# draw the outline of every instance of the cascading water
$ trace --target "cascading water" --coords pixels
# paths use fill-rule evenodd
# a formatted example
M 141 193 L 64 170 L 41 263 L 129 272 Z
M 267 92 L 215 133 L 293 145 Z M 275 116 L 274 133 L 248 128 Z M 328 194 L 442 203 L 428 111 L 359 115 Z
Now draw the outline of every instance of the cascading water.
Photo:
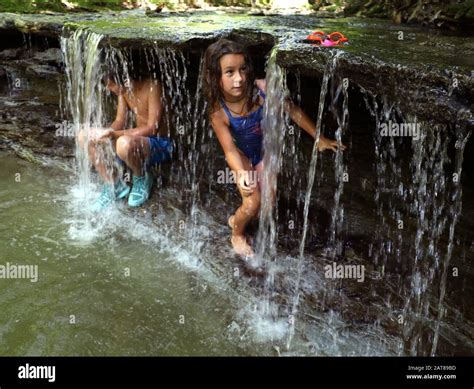
M 191 245 L 190 249 L 195 255 L 199 254 L 203 246 L 203 240 L 199 237 L 200 232 L 207 233 L 198 221 L 204 212 L 199 208 L 200 198 L 199 183 L 204 177 L 204 166 L 212 170 L 212 160 L 204 165 L 202 159 L 205 155 L 210 142 L 210 132 L 203 130 L 208 128 L 206 109 L 206 102 L 202 97 L 202 80 L 198 76 L 194 100 L 190 94 L 189 89 L 187 60 L 182 52 L 168 48 L 164 49 L 155 46 L 149 56 L 159 65 L 159 71 L 164 93 L 163 98 L 169 130 L 174 129 L 173 133 L 176 139 L 177 150 L 174 163 L 177 167 L 174 180 L 184 187 L 183 196 L 183 203 L 186 207 L 186 221 L 182 220 L 184 227 L 182 233 Z M 199 73 L 200 75 L 203 59 L 201 55 Z
M 296 279 L 294 283 L 294 295 L 292 301 L 291 313 L 293 320 L 290 321 L 290 326 L 287 341 L 287 349 L 289 349 L 295 332 L 295 318 L 298 311 L 298 307 L 300 296 L 300 285 L 304 262 L 304 251 L 308 226 L 308 216 L 312 190 L 315 178 L 318 152 L 318 147 L 319 139 L 322 127 L 322 120 L 328 86 L 329 81 L 335 70 L 340 52 L 335 52 L 335 54 L 329 59 L 325 69 L 321 86 L 319 101 L 318 114 L 316 124 L 316 138 L 313 147 L 309 171 L 309 178 L 305 196 L 303 220 L 303 232 L 299 248 L 299 255 L 295 263 L 296 269 Z
M 334 203 L 331 216 L 330 235 L 328 245 L 331 249 L 331 257 L 334 258 L 341 255 L 343 249 L 342 245 L 343 243 L 340 237 L 344 214 L 344 209 L 341 203 L 341 197 L 344 187 L 344 182 L 348 181 L 347 169 L 344 165 L 343 158 L 343 153 L 339 146 L 335 154 L 335 169 L 334 169 L 336 185 L 337 185 L 334 196 Z M 339 145 L 343 144 L 341 138 L 342 133 L 347 133 L 349 120 L 349 116 L 348 103 L 349 99 L 347 90 L 348 86 L 348 79 L 341 80 L 334 77 L 331 90 L 331 103 L 330 110 L 336 119 L 338 127 L 334 135 Z M 342 93 L 342 109 L 338 105 Z
M 300 242 L 300 253 L 298 258 L 279 258 L 277 250 L 278 224 L 278 204 L 273 204 L 273 195 L 276 190 L 277 178 L 282 167 L 283 154 L 287 143 L 293 156 L 298 160 L 297 148 L 299 141 L 299 136 L 292 136 L 290 140 L 284 138 L 289 129 L 295 135 L 293 126 L 288 124 L 288 116 L 285 110 L 286 100 L 289 95 L 286 84 L 286 71 L 280 68 L 276 62 L 277 46 L 270 54 L 267 66 L 267 96 L 265 108 L 265 129 L 264 147 L 265 151 L 262 202 L 258 235 L 257 259 L 267 268 L 268 273 L 265 280 L 265 284 L 259 311 L 264 320 L 273 322 L 275 330 L 282 326 L 279 318 L 283 313 L 282 306 L 273 301 L 276 296 L 281 296 L 282 279 L 275 287 L 275 277 L 278 272 L 287 272 L 286 266 L 295 267 L 291 282 L 285 281 L 291 290 L 286 314 L 289 318 L 285 323 L 287 337 L 286 347 L 289 351 L 295 328 L 295 318 L 298 312 L 299 290 L 303 275 L 304 249 L 308 226 L 307 222 L 312 189 L 316 175 L 317 149 L 314 145 L 309 175 L 309 180 L 304 201 L 303 236 Z M 348 129 L 348 102 L 347 83 L 334 76 L 339 54 L 335 54 L 328 62 L 323 78 L 318 110 L 317 125 L 318 134 L 322 128 L 323 114 L 330 80 L 332 79 L 330 109 L 338 124 L 336 139 L 341 145 L 341 134 Z M 343 163 L 342 152 L 338 151 L 335 156 L 335 174 L 337 186 L 334 196 L 334 204 L 332 214 L 332 227 L 334 231 L 330 237 L 329 245 L 338 246 L 333 248 L 333 256 L 338 251 L 340 255 L 342 244 L 339 237 L 342 226 L 343 210 L 340 201 L 344 183 L 343 174 L 346 169 Z M 298 177 L 299 162 L 292 159 L 290 168 L 292 181 Z M 291 222 L 297 221 L 297 215 L 291 215 Z M 283 261 L 283 267 L 277 265 L 277 259 Z M 297 95 L 297 103 L 301 102 Z
M 103 85 L 102 80 L 105 67 L 114 70 L 123 80 L 130 81 L 133 73 L 159 79 L 162 87 L 163 114 L 168 128 L 168 136 L 172 137 L 175 145 L 174 160 L 169 179 L 186 189 L 180 193 L 181 201 L 186 207 L 186 216 L 176 221 L 180 231 L 192 245 L 191 251 L 197 254 L 201 250 L 203 242 L 195 237 L 198 232 L 198 220 L 201 213 L 198 206 L 199 193 L 198 189 L 199 177 L 203 178 L 205 167 L 209 168 L 211 164 L 201 164 L 200 160 L 205 153 L 210 134 L 199 129 L 206 128 L 205 102 L 201 97 L 201 87 L 198 83 L 194 102 L 188 91 L 187 60 L 181 51 L 153 46 L 139 49 L 138 54 L 126 48 L 119 49 L 106 45 L 101 45 L 102 36 L 91 32 L 86 29 L 78 29 L 68 37 L 65 33 L 61 40 L 61 45 L 66 67 L 67 89 L 67 104 L 69 108 L 76 134 L 83 128 L 102 128 L 108 125 L 105 113 L 108 102 L 108 93 Z M 84 199 L 78 210 L 88 229 L 97 218 L 84 210 L 97 194 L 92 191 L 94 187 L 90 158 L 87 148 L 76 147 L 76 155 L 79 190 Z M 120 172 L 119 167 L 112 158 L 113 164 L 107 167 L 109 171 Z M 104 152 L 114 154 L 111 145 L 106 145 Z M 129 126 L 133 126 L 132 116 L 128 114 Z
M 61 40 L 61 48 L 65 65 L 67 94 L 67 106 L 71 117 L 77 144 L 80 132 L 84 129 L 84 144 L 87 145 L 89 141 L 89 135 L 88 128 L 103 128 L 103 96 L 104 92 L 101 82 L 100 54 L 101 50 L 99 46 L 103 36 L 83 29 L 78 29 L 70 36 L 62 35 Z M 78 178 L 78 185 L 82 200 L 79 206 L 81 216 L 85 218 L 81 222 L 86 229 L 90 228 L 92 217 L 88 207 L 92 200 L 91 195 L 92 182 L 90 170 L 91 164 L 89 156 L 88 147 L 76 147 L 76 170 Z
M 286 74 L 276 63 L 277 48 L 275 46 L 269 57 L 266 72 L 267 76 L 266 81 L 268 96 L 265 101 L 263 126 L 264 130 L 264 137 L 263 148 L 265 152 L 263 161 L 264 169 L 261 180 L 262 184 L 260 220 L 258 235 L 257 261 L 263 261 L 268 262 L 274 260 L 276 255 L 277 219 L 276 221 L 277 209 L 276 199 L 277 181 L 277 177 L 281 167 L 282 160 L 283 144 L 286 128 L 286 117 L 285 106 L 288 93 L 286 87 Z
M 276 62 L 277 48 L 274 47 L 268 58 L 266 69 L 266 97 L 264 105 L 264 117 L 262 125 L 264 133 L 263 148 L 265 152 L 263 160 L 264 168 L 261 178 L 261 208 L 259 218 L 259 227 L 256 240 L 256 253 L 254 258 L 246 259 L 251 267 L 255 269 L 263 267 L 266 271 L 264 286 L 258 302 L 253 309 L 253 317 L 254 327 L 259 336 L 269 340 L 281 337 L 286 327 L 286 320 L 280 318 L 279 306 L 273 301 L 272 297 L 276 293 L 273 289 L 275 273 L 278 269 L 277 261 L 277 237 L 278 233 L 277 224 L 277 178 L 281 168 L 283 151 L 283 145 L 287 124 L 287 115 L 285 111 L 286 99 L 288 95 L 286 84 L 286 73 Z
M 394 315 L 399 322 L 405 349 L 412 355 L 435 355 L 436 351 L 440 325 L 445 309 L 443 305 L 447 274 L 454 243 L 454 230 L 461 210 L 460 181 L 463 151 L 468 137 L 461 130 L 457 131 L 454 177 L 450 175 L 451 163 L 448 153 L 452 139 L 446 126 L 419 121 L 414 117 L 404 117 L 396 107 L 383 100 L 380 106 L 378 99 L 365 93 L 365 101 L 375 120 L 374 142 L 375 146 L 377 184 L 374 199 L 376 203 L 379 220 L 369 254 L 375 264 L 381 268 L 382 276 L 392 276 L 395 283 L 392 290 L 396 290 L 403 299 L 402 305 L 395 308 Z M 384 136 L 381 129 L 387 125 L 391 126 L 395 123 L 408 125 L 414 129 L 412 135 L 398 136 Z M 411 140 L 412 157 L 406 157 L 410 151 L 406 143 Z M 388 303 L 391 298 L 388 292 L 385 297 Z M 435 326 L 429 323 L 434 320 Z
M 445 296 L 451 258 L 456 247 L 455 229 L 461 210 L 461 188 L 450 177 L 450 159 L 448 155 L 451 139 L 445 126 L 420 123 L 420 139 L 404 139 L 381 135 L 380 129 L 383 123 L 395 122 L 419 123 L 415 117 L 406 117 L 383 97 L 378 98 L 365 92 L 366 104 L 375 121 L 374 142 L 375 201 L 378 219 L 374 235 L 370 240 L 369 259 L 391 287 L 381 295 L 396 321 L 400 316 L 401 353 L 435 355 L 446 315 Z M 257 258 L 268 270 L 263 289 L 259 289 L 255 314 L 265 321 L 263 331 L 272 323 L 279 335 L 286 334 L 286 346 L 289 350 L 294 337 L 307 261 L 305 250 L 310 232 L 309 216 L 313 186 L 319 179 L 317 138 L 313 146 L 306 190 L 299 190 L 295 197 L 297 210 L 302 208 L 302 216 L 287 213 L 287 218 L 302 224 L 297 258 L 279 256 L 277 248 L 279 230 L 278 203 L 272 204 L 279 174 L 290 177 L 291 185 L 302 186 L 298 153 L 299 135 L 287 136 L 290 128 L 284 106 L 288 93 L 286 85 L 286 71 L 277 65 L 275 47 L 267 63 L 267 98 L 265 104 L 264 172 L 261 213 L 257 241 Z M 163 100 L 169 129 L 176 129 L 175 139 L 177 146 L 171 179 L 186 189 L 179 193 L 186 207 L 187 227 L 185 236 L 194 254 L 200 253 L 205 243 L 201 233 L 206 227 L 200 221 L 205 213 L 200 185 L 206 185 L 206 175 L 214 169 L 215 159 L 203 163 L 211 142 L 199 77 L 194 97 L 189 92 L 188 63 L 184 53 L 174 50 L 152 47 L 140 49 L 146 60 L 148 71 L 156 77 L 158 72 L 163 88 Z M 76 134 L 82 127 L 105 127 L 106 91 L 102 84 L 101 59 L 126 77 L 135 65 L 130 51 L 109 47 L 101 48 L 102 36 L 81 29 L 60 40 L 66 66 L 67 88 L 67 101 Z M 339 143 L 349 127 L 347 84 L 335 74 L 340 51 L 334 51 L 327 64 L 322 80 L 316 124 L 318 135 L 323 128 L 323 119 L 328 93 L 330 102 L 329 109 L 337 123 L 336 138 Z M 343 242 L 341 238 L 345 206 L 343 199 L 347 171 L 342 152 L 337 151 L 334 160 L 335 190 L 333 196 L 327 245 L 329 257 L 335 260 L 343 254 Z M 92 177 L 87 149 L 76 148 L 78 180 L 86 204 L 90 202 Z M 454 172 L 461 175 L 462 157 L 467 138 L 462 130 L 458 129 Z M 286 153 L 296 157 L 288 163 L 291 168 L 282 171 L 282 160 Z M 330 325 L 338 320 L 336 308 L 330 306 Z M 282 284 L 288 285 L 288 296 L 280 296 Z M 327 283 L 327 295 L 335 294 L 335 287 Z M 93 220 L 88 213 L 80 212 L 89 224 Z M 282 281 L 280 276 L 283 271 L 292 274 Z M 403 299 L 403 303 L 395 303 L 397 295 Z M 282 263 L 292 266 L 283 270 Z M 211 179 L 208 183 L 212 199 Z M 297 87 L 302 82 L 297 75 Z M 407 159 L 407 151 L 414 156 Z
M 449 217 L 451 217 L 451 223 L 449 227 L 449 238 L 448 245 L 441 276 L 439 291 L 439 299 L 437 307 L 438 313 L 432 346 L 430 354 L 432 356 L 436 355 L 440 331 L 440 325 L 445 313 L 444 301 L 446 292 L 447 278 L 454 245 L 454 240 L 455 228 L 462 211 L 462 187 L 460 179 L 462 171 L 464 152 L 467 142 L 471 134 L 471 131 L 466 135 L 459 126 L 456 126 L 456 140 L 455 147 L 456 151 L 454 167 L 454 174 L 457 178 L 454 185 L 455 187 L 453 192 L 450 198 L 453 204 L 449 210 Z
M 173 128 L 176 129 L 176 135 L 180 141 L 175 143 L 177 146 L 176 154 L 176 159 L 183 162 L 178 173 L 178 177 L 184 177 L 186 185 L 190 188 L 189 165 L 192 161 L 188 160 L 188 150 L 184 147 L 190 144 L 191 130 L 192 124 L 191 103 L 186 85 L 187 73 L 186 61 L 182 52 L 166 48 L 159 48 L 154 46 L 154 58 L 158 62 L 161 81 L 164 92 L 164 105 L 169 129 Z

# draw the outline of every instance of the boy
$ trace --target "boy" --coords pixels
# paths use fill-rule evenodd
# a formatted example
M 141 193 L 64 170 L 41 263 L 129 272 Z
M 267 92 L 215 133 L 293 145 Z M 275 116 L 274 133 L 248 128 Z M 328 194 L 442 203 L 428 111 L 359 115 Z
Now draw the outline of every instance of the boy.
M 106 88 L 116 95 L 118 99 L 116 118 L 109 128 L 103 129 L 90 129 L 88 149 L 90 159 L 105 183 L 102 192 L 92 206 L 92 210 L 96 212 L 106 208 L 114 201 L 126 197 L 129 193 L 128 204 L 133 207 L 141 206 L 149 197 L 153 181 L 153 177 L 147 170 L 152 166 L 171 159 L 173 147 L 164 118 L 162 101 L 161 97 L 162 91 L 160 83 L 154 79 L 135 80 L 128 82 L 122 80 L 115 73 L 111 72 L 105 76 Z M 111 144 L 116 155 L 116 161 L 121 165 L 125 164 L 133 172 L 133 184 L 131 190 L 118 175 L 110 154 L 102 152 L 107 143 Z M 128 111 L 134 112 L 136 127 L 125 129 Z M 79 145 L 84 148 L 84 131 L 79 133 Z

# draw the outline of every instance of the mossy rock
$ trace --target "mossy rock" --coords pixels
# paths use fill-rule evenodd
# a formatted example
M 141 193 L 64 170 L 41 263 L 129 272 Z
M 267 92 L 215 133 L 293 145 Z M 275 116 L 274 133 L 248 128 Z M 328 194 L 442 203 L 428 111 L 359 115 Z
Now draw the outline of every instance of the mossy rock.
M 466 20 L 472 22 L 474 21 L 474 0 L 467 0 L 460 4 L 456 4 L 452 5 L 448 8 L 448 12 L 453 15 L 457 19 Z

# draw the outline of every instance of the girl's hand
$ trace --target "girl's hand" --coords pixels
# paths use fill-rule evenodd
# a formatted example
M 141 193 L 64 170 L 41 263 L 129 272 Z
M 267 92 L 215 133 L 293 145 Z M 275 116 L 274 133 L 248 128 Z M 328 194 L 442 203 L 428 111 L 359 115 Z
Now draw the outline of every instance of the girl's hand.
M 319 151 L 321 152 L 327 149 L 329 149 L 335 152 L 337 151 L 337 147 L 339 146 L 337 141 L 327 138 L 322 135 L 320 135 L 319 141 L 317 146 Z M 340 147 L 342 151 L 346 149 L 346 146 L 341 143 Z
M 266 93 L 266 80 L 264 79 L 257 79 L 256 81 L 255 79 L 255 84 L 258 88 L 259 89 L 265 93 Z
M 248 196 L 252 194 L 253 192 L 253 186 L 249 176 L 249 172 L 245 170 L 244 170 L 237 172 L 237 185 L 241 192 L 242 192 L 243 196 Z

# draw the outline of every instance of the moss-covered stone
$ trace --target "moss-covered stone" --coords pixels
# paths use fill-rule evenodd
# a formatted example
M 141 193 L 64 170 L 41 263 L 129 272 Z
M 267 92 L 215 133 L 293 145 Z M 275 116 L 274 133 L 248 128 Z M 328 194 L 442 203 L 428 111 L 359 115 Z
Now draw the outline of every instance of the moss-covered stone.
M 266 16 L 252 17 L 245 14 L 227 15 L 218 15 L 214 13 L 176 14 L 162 14 L 158 17 L 150 18 L 135 12 L 112 12 L 97 14 L 84 13 L 72 15 L 28 15 L 0 14 L 0 29 L 14 29 L 26 32 L 57 36 L 80 27 L 104 35 L 103 43 L 119 47 L 128 46 L 139 48 L 150 46 L 173 47 L 185 50 L 202 51 L 212 42 L 221 37 L 236 39 L 252 46 L 264 45 L 270 47 L 278 42 L 279 51 L 278 60 L 285 67 L 320 76 L 331 52 L 336 49 L 315 47 L 302 43 L 307 34 L 316 29 L 344 32 L 351 43 L 342 49 L 345 53 L 341 56 L 338 72 L 355 84 L 377 95 L 385 95 L 389 100 L 399 103 L 405 112 L 442 123 L 465 122 L 472 107 L 474 84 L 471 76 L 474 54 L 474 42 L 467 36 L 428 32 L 418 27 L 401 27 L 382 20 L 373 20 L 353 18 L 322 19 L 306 16 Z

